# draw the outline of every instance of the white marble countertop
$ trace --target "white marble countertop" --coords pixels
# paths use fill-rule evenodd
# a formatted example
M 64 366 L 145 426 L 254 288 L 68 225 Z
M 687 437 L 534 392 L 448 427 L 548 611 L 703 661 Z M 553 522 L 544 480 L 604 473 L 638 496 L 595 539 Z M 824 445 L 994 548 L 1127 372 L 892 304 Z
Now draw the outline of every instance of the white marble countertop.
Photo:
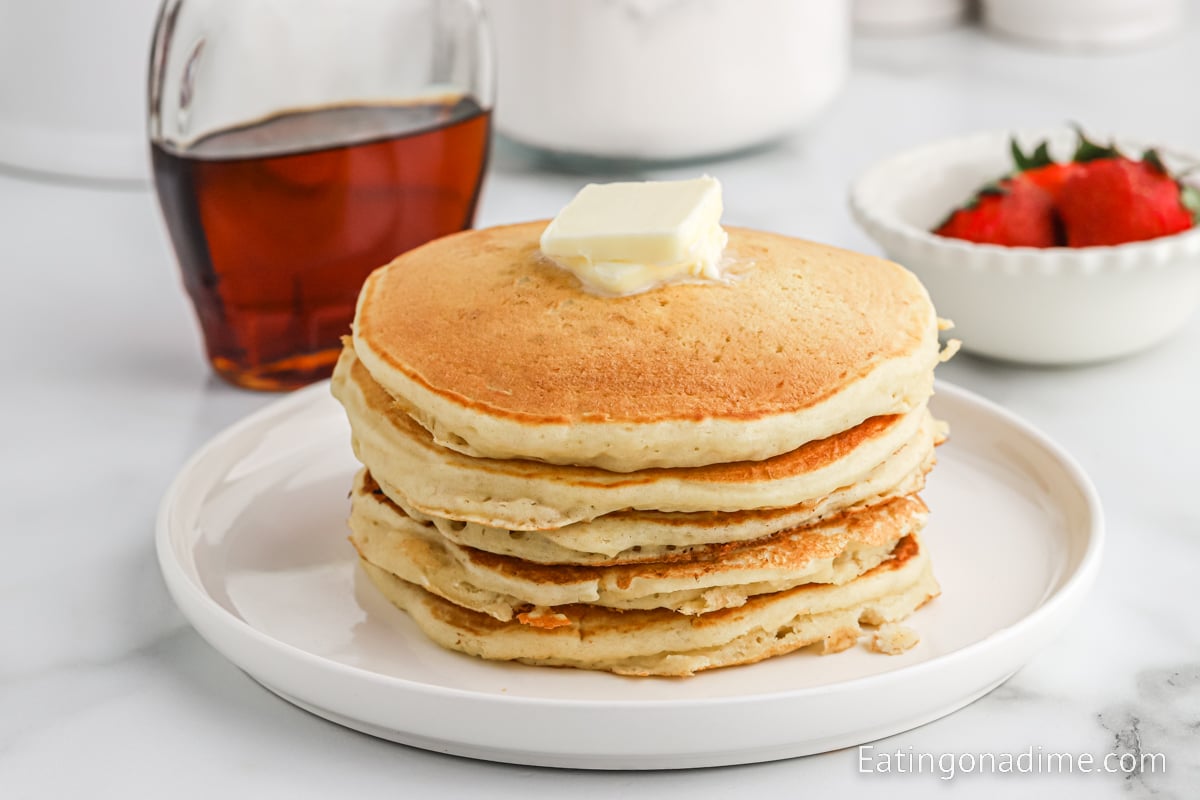
M 958 357 L 939 373 L 1024 415 L 1072 451 L 1096 481 L 1106 507 L 1109 535 L 1105 564 L 1090 602 L 1075 624 L 1002 687 L 962 711 L 877 745 L 938 753 L 969 750 L 1020 753 L 1031 747 L 1100 754 L 1131 747 L 1167 755 L 1166 774 L 958 776 L 858 774 L 855 750 L 753 766 L 670 773 L 581 773 L 487 764 L 414 750 L 351 732 L 296 709 L 258 687 L 186 626 L 162 585 L 153 551 L 153 521 L 158 498 L 187 455 L 216 431 L 275 398 L 229 388 L 212 377 L 149 190 L 84 187 L 12 173 L 0 174 L 0 324 L 5 346 L 0 415 L 5 421 L 0 463 L 5 515 L 0 552 L 0 798 L 73 797 L 525 797 L 570 792 L 572 797 L 856 796 L 876 792 L 907 799 L 955 789 L 968 797 L 1031 796 L 1188 798 L 1200 796 L 1200 631 L 1194 573 L 1200 559 L 1196 453 L 1200 450 L 1200 315 L 1176 338 L 1152 351 L 1115 363 L 1069 370 L 1029 369 Z M 978 129 L 1046 125 L 1072 120 L 1200 152 L 1200 108 L 1189 99 L 1200 52 L 1200 25 L 1149 50 L 1094 57 L 1056 55 L 963 30 L 925 37 L 860 42 L 849 88 L 818 127 L 771 150 L 662 175 L 711 171 L 725 183 L 727 222 L 777 230 L 875 252 L 851 222 L 844 202 L 848 181 L 873 160 L 914 143 Z M 497 151 L 479 219 L 481 225 L 551 215 L 588 176 L 550 173 L 507 145 Z

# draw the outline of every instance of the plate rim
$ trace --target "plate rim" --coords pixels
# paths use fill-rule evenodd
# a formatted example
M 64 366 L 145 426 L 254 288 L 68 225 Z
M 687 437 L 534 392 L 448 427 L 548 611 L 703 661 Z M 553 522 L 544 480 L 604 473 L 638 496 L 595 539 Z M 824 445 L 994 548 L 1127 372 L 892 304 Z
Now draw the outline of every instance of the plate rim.
M 599 710 L 659 709 L 684 708 L 694 710 L 744 704 L 802 700 L 809 697 L 826 697 L 831 693 L 869 691 L 900 676 L 920 677 L 926 672 L 952 668 L 955 662 L 973 659 L 980 652 L 1004 646 L 1006 641 L 1038 629 L 1043 618 L 1051 617 L 1089 590 L 1099 570 L 1106 535 L 1103 508 L 1093 481 L 1069 452 L 1029 421 L 972 391 L 939 379 L 934 392 L 977 407 L 1020 431 L 1051 456 L 1071 480 L 1085 502 L 1088 519 L 1086 545 L 1077 565 L 1034 610 L 983 638 L 945 654 L 896 669 L 827 684 L 754 694 L 662 699 L 600 699 L 531 697 L 436 685 L 382 673 L 333 660 L 270 636 L 223 607 L 193 580 L 177 557 L 172 542 L 171 517 L 195 470 L 214 453 L 245 432 L 273 418 L 314 403 L 319 396 L 329 397 L 329 381 L 322 381 L 274 401 L 236 421 L 202 443 L 182 465 L 161 498 L 156 516 L 155 543 L 160 568 L 170 593 L 186 619 L 207 640 L 187 609 L 202 609 L 209 621 L 232 627 L 238 634 L 286 657 L 295 658 L 345 679 L 366 681 L 384 690 L 414 692 L 431 699 L 466 700 L 512 709 L 523 707 Z M 176 593 L 188 592 L 186 607 Z M 223 657 L 235 664 L 221 648 L 215 648 Z

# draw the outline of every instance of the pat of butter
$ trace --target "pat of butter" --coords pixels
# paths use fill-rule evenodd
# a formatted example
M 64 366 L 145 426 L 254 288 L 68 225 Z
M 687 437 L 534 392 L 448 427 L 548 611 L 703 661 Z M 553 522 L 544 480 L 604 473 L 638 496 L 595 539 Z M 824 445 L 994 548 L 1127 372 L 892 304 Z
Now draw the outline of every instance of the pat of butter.
M 706 176 L 693 180 L 662 182 L 629 182 L 586 185 L 544 230 L 540 241 L 542 253 L 575 274 L 586 287 L 604 293 L 619 295 L 639 293 L 669 281 L 721 278 L 721 257 L 728 238 L 719 221 L 723 210 L 720 184 L 716 179 Z

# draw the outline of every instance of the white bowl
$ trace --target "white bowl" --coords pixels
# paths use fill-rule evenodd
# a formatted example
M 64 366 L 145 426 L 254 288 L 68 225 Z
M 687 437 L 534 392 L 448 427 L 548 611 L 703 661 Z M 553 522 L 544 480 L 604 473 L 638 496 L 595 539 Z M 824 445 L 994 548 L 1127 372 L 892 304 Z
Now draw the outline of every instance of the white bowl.
M 1012 170 L 1008 132 L 991 132 L 938 142 L 891 157 L 868 170 L 851 187 L 851 212 L 869 235 L 882 246 L 889 257 L 913 271 L 927 287 L 941 317 L 952 319 L 965 349 L 984 356 L 1036 364 L 1073 364 L 1110 359 L 1148 348 L 1180 328 L 1200 303 L 1200 228 L 1153 240 L 1105 247 L 1043 249 L 979 244 L 934 235 L 929 231 L 981 186 Z M 1055 157 L 1068 159 L 1076 141 L 1073 131 L 1060 130 L 1017 134 L 1024 148 L 1049 137 Z M 1163 153 L 1170 166 L 1197 161 Z M 1141 146 L 1118 140 L 1125 152 L 1141 153 Z
M 1056 47 L 1088 49 L 1131 46 L 1155 39 L 1181 29 L 1185 16 L 1185 0 L 1040 0 L 984 0 L 982 5 L 985 24 L 991 29 L 1004 34 Z

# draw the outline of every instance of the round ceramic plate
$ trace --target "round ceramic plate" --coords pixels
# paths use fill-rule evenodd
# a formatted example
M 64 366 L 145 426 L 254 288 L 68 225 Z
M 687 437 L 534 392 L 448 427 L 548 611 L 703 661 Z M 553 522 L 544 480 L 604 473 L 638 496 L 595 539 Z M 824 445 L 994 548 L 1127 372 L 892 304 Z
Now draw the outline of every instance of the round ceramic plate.
M 940 383 L 932 406 L 953 428 L 924 496 L 933 512 L 924 538 L 944 593 L 909 619 L 922 641 L 899 657 L 876 654 L 861 646 L 830 657 L 803 651 L 746 666 L 717 670 L 685 679 L 630 678 L 592 672 L 488 662 L 440 649 L 425 638 L 404 614 L 379 597 L 357 566 L 356 555 L 346 539 L 347 494 L 355 468 L 346 418 L 323 384 L 301 391 L 256 413 L 210 441 L 185 466 L 162 501 L 157 528 L 157 552 L 167 585 L 186 617 L 215 648 L 273 692 L 322 717 L 374 735 L 426 749 L 510 763 L 585 768 L 684 768 L 771 760 L 847 747 L 910 729 L 957 710 L 999 685 L 1062 629 L 1083 601 L 1098 569 L 1102 538 L 1101 508 L 1088 478 L 1060 448 L 1013 415 L 961 389 Z

